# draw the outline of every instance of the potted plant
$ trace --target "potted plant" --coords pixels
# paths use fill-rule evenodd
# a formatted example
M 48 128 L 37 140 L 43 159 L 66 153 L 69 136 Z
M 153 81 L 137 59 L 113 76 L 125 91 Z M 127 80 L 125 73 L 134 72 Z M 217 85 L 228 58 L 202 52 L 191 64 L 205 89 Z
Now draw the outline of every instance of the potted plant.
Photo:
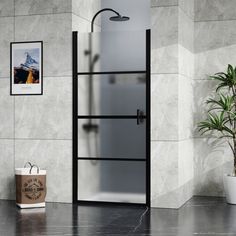
M 216 93 L 214 98 L 209 98 L 206 102 L 209 108 L 207 112 L 207 116 L 206 120 L 202 121 L 198 124 L 199 131 L 202 135 L 206 133 L 213 133 L 217 134 L 217 138 L 223 139 L 227 142 L 229 146 L 232 151 L 234 161 L 233 164 L 233 170 L 231 174 L 224 174 L 224 185 L 226 196 L 227 202 L 231 204 L 236 204 L 236 66 L 235 69 L 232 65 L 228 65 L 227 73 L 221 72 L 209 77 L 217 82 Z

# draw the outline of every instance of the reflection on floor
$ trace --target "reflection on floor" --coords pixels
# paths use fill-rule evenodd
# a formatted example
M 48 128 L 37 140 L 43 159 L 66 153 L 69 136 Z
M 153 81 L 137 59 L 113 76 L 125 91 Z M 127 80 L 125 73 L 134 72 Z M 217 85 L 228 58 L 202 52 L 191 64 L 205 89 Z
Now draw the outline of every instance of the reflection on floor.
M 95 195 L 91 198 L 83 199 L 80 200 L 97 201 L 114 202 L 136 203 L 141 204 L 145 204 L 146 200 L 146 194 L 132 193 L 122 193 L 106 192 L 102 192 L 100 193 Z
M 63 235 L 98 236 L 111 236 L 138 235 L 169 236 L 176 235 L 180 236 L 203 235 L 236 235 L 236 206 L 226 204 L 224 198 L 217 198 L 195 197 L 178 210 L 164 209 L 154 209 L 148 210 L 144 207 L 110 206 L 74 206 L 70 204 L 52 203 L 47 204 L 46 209 L 32 210 L 21 210 L 15 207 L 14 201 L 0 201 L 0 236 L 16 236 Z

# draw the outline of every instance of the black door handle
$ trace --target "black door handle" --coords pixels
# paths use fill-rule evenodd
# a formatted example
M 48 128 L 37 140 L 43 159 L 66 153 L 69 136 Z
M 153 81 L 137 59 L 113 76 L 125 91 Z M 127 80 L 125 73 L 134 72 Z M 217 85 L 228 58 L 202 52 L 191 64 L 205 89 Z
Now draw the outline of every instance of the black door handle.
M 145 116 L 144 112 L 138 109 L 137 110 L 137 125 L 139 125 L 143 123 L 144 121 L 144 116 Z

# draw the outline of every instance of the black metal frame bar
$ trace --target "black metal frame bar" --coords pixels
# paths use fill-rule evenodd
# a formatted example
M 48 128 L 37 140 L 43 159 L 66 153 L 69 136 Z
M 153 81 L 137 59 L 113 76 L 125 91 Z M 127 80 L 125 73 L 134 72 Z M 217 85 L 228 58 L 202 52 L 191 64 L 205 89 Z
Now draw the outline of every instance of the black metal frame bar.
M 81 160 L 92 160 L 107 161 L 129 161 L 140 162 L 144 162 L 147 160 L 144 158 L 100 158 L 90 157 L 92 158 L 88 157 L 79 157 L 76 159 Z
M 128 71 L 94 72 L 78 72 L 78 32 L 73 32 L 73 49 L 72 47 L 73 55 L 73 106 L 73 203 L 90 204 L 100 204 L 123 205 L 145 205 L 150 207 L 150 185 L 151 187 L 150 178 L 150 154 L 151 144 L 150 129 L 151 125 L 150 114 L 150 104 L 151 100 L 150 95 L 151 84 L 150 77 L 151 73 L 150 62 L 151 43 L 150 42 L 151 38 L 150 36 L 152 31 L 148 30 L 146 32 L 146 71 Z M 78 130 L 78 119 L 136 119 L 139 117 L 136 115 L 110 115 L 91 115 L 93 116 L 86 115 L 78 116 L 78 75 L 84 75 L 115 74 L 137 74 L 139 73 L 146 74 L 146 113 L 143 117 L 146 121 L 146 159 L 128 158 L 94 158 L 78 157 Z M 113 161 L 142 161 L 146 162 L 146 204 L 128 203 L 98 201 L 90 201 L 78 200 L 78 160 L 90 160 Z
M 146 71 L 110 71 L 112 72 L 107 71 L 105 72 L 79 72 L 76 74 L 81 75 L 92 75 L 90 74 L 94 75 L 98 75 L 109 74 L 146 74 Z
M 89 119 L 87 118 L 94 119 L 137 119 L 138 116 L 136 115 L 91 115 L 93 116 L 85 115 L 80 115 L 76 117 L 79 119 Z M 145 119 L 148 117 L 145 115 L 143 116 L 141 117 Z
M 73 142 L 72 146 L 73 152 L 73 156 L 72 154 L 73 160 L 72 159 L 73 166 L 72 176 L 73 184 L 73 203 L 76 203 L 78 199 L 78 171 L 78 165 L 77 161 L 78 153 L 78 122 L 77 118 L 78 110 L 78 82 L 77 78 L 78 66 L 78 32 L 73 32 L 72 44 L 73 48 L 72 47 L 73 73 L 73 79 L 72 86 L 73 96 L 72 94 L 73 108 L 72 121 L 73 127 L 72 125 Z

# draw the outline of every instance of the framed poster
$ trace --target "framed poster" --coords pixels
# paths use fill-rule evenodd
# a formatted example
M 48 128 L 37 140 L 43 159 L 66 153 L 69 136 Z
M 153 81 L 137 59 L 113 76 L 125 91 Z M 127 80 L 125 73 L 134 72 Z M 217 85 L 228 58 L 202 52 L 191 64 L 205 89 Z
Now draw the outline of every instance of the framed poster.
M 34 41 L 32 42 L 12 42 L 11 44 L 10 75 L 10 95 L 43 95 L 43 41 Z

